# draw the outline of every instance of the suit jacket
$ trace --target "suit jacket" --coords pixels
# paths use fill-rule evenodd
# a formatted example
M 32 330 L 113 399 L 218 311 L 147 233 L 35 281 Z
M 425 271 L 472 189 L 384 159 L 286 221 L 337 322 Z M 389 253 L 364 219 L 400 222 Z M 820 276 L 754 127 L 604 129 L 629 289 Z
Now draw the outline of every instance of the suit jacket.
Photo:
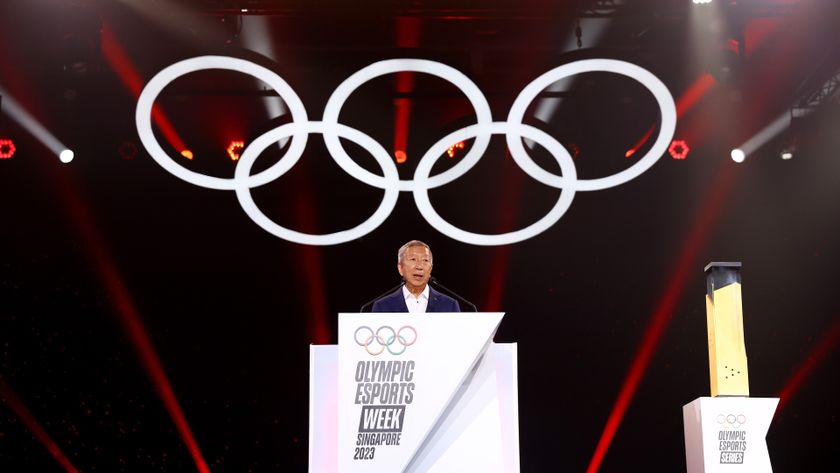
M 409 312 L 403 294 L 403 288 L 402 286 L 395 291 L 375 301 L 372 308 L 372 312 Z M 430 287 L 429 298 L 426 312 L 460 312 L 460 306 L 456 300 L 435 290 Z

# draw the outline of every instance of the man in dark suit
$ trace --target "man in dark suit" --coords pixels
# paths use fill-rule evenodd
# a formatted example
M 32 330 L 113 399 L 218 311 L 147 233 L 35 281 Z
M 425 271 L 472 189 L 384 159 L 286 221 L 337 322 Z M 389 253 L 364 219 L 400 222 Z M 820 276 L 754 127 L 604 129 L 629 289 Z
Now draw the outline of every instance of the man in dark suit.
M 398 252 L 398 270 L 404 281 L 403 285 L 395 291 L 375 301 L 372 308 L 372 312 L 409 312 L 413 313 L 436 312 L 460 312 L 460 307 L 456 300 L 433 289 L 428 284 L 431 274 L 433 263 L 432 253 L 428 245 L 418 240 L 411 240 L 401 247 Z

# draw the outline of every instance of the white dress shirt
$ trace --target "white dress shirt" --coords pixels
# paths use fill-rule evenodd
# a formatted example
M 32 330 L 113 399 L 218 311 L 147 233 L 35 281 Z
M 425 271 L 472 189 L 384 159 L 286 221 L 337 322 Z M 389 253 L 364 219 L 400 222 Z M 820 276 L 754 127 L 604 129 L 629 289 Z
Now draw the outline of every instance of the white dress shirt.
M 417 297 L 409 291 L 405 285 L 403 285 L 402 290 L 406 305 L 409 313 L 425 313 L 428 305 L 430 290 L 428 283 L 419 297 Z

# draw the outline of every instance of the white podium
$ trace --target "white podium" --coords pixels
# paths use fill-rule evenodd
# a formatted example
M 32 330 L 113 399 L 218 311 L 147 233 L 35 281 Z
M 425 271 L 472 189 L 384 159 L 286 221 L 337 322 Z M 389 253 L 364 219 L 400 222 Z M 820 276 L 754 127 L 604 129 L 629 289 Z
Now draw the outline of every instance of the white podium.
M 473 471 L 507 473 L 519 471 L 517 372 L 516 344 L 495 344 L 492 340 L 503 313 L 412 314 L 398 313 L 339 314 L 339 345 L 312 346 L 310 352 L 310 406 L 309 473 L 372 473 Z
M 683 407 L 683 412 L 687 473 L 773 473 L 765 438 L 779 401 L 779 398 L 755 398 L 734 396 L 732 397 L 700 397 Z

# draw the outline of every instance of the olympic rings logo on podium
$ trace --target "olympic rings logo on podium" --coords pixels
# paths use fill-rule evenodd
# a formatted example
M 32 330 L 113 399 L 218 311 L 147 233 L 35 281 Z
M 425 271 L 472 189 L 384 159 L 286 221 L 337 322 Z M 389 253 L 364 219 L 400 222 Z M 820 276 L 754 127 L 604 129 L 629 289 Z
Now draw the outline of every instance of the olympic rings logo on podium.
M 732 414 L 725 415 L 720 413 L 716 418 L 717 423 L 727 429 L 738 429 L 746 423 L 746 419 L 745 415 L 741 414 L 736 415 Z
M 434 228 L 453 239 L 473 245 L 490 246 L 517 243 L 538 235 L 556 223 L 568 209 L 576 192 L 602 190 L 623 184 L 639 176 L 656 163 L 666 151 L 673 137 L 676 125 L 676 110 L 673 98 L 665 85 L 652 73 L 632 63 L 609 59 L 585 59 L 558 66 L 539 76 L 524 88 L 512 105 L 506 121 L 493 121 L 488 101 L 477 85 L 461 72 L 440 62 L 418 59 L 393 59 L 376 62 L 357 71 L 338 86 L 327 101 L 321 121 L 310 121 L 302 101 L 285 80 L 271 70 L 246 60 L 224 56 L 200 56 L 175 63 L 163 69 L 148 82 L 138 100 L 135 119 L 139 137 L 152 158 L 162 167 L 180 179 L 201 187 L 220 190 L 233 190 L 245 213 L 258 225 L 275 236 L 295 243 L 313 245 L 335 245 L 363 237 L 379 227 L 394 209 L 400 192 L 411 192 L 421 216 Z M 173 160 L 160 145 L 153 132 L 151 115 L 154 103 L 164 88 L 174 80 L 188 73 L 213 69 L 229 70 L 245 73 L 263 81 L 285 100 L 293 121 L 270 130 L 257 138 L 243 150 L 237 162 L 233 178 L 214 177 L 189 170 Z M 525 111 L 540 92 L 555 82 L 577 74 L 600 71 L 627 76 L 639 82 L 651 92 L 659 107 L 661 120 L 658 136 L 649 151 L 629 168 L 611 175 L 592 179 L 579 179 L 570 154 L 555 138 L 539 129 L 523 123 Z M 450 82 L 463 92 L 475 110 L 476 123 L 450 133 L 431 146 L 420 159 L 411 180 L 400 180 L 396 165 L 384 147 L 367 134 L 338 122 L 340 112 L 349 95 L 367 81 L 380 76 L 405 71 L 426 73 Z M 369 218 L 355 227 L 327 234 L 308 234 L 283 227 L 266 216 L 255 204 L 250 190 L 276 180 L 290 169 L 301 157 L 310 134 L 321 134 L 331 157 L 341 168 L 355 179 L 384 191 L 381 203 Z M 432 206 L 427 192 L 456 180 L 472 168 L 484 154 L 493 134 L 504 134 L 511 156 L 523 171 L 538 182 L 562 191 L 554 207 L 536 222 L 518 230 L 499 234 L 483 234 L 466 231 L 443 219 Z M 430 176 L 432 167 L 451 145 L 474 138 L 473 146 L 456 165 L 442 173 Z M 289 136 L 292 142 L 285 155 L 267 169 L 251 175 L 251 168 L 260 154 L 271 145 Z M 340 142 L 340 137 L 353 142 L 370 152 L 381 168 L 382 175 L 375 174 L 361 167 L 349 157 Z M 548 172 L 535 163 L 523 146 L 523 138 L 532 140 L 548 150 L 560 166 L 561 175 Z
M 411 326 L 407 325 L 396 331 L 391 326 L 381 326 L 375 331 L 368 326 L 361 326 L 357 328 L 354 334 L 354 339 L 357 344 L 363 347 L 371 355 L 376 356 L 381 354 L 386 350 L 393 355 L 400 355 L 405 352 L 406 348 L 414 344 L 417 339 L 417 330 Z M 397 342 L 403 348 L 396 350 L 391 347 Z M 385 336 L 381 333 L 385 331 Z

